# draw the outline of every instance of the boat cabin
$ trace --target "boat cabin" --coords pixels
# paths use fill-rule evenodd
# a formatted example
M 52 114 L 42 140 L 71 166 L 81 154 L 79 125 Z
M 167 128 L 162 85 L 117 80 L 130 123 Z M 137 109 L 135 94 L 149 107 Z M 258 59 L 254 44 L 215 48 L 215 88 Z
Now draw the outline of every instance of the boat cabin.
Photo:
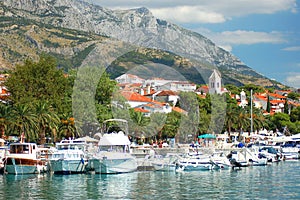
M 62 140 L 61 142 L 56 144 L 56 149 L 59 150 L 80 150 L 85 151 L 86 149 L 86 143 L 82 141 L 68 140 Z
M 37 152 L 37 145 L 33 143 L 12 143 L 14 144 L 10 144 L 10 154 L 36 154 Z
M 38 159 L 40 156 L 40 152 L 38 149 L 37 144 L 33 143 L 11 143 L 9 147 L 9 157 L 15 157 L 21 158 L 19 157 L 30 159 Z
M 118 152 L 130 153 L 130 141 L 128 137 L 121 131 L 117 133 L 113 132 L 115 133 L 104 134 L 102 138 L 100 140 L 98 144 L 99 149 L 97 150 L 101 151 Z

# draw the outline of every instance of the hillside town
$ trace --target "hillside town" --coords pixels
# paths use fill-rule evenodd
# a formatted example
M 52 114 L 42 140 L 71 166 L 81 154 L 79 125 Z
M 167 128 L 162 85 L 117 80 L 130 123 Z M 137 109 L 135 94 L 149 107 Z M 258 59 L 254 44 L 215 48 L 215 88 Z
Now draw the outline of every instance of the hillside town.
M 179 100 L 179 92 L 193 92 L 205 99 L 207 94 L 222 94 L 226 93 L 230 94 L 231 98 L 237 100 L 239 106 L 242 107 L 249 105 L 249 101 L 246 95 L 245 91 L 243 91 L 239 94 L 235 94 L 223 87 L 221 74 L 215 69 L 209 78 L 208 84 L 197 87 L 197 85 L 188 81 L 165 80 L 160 78 L 144 79 L 132 74 L 123 74 L 115 79 L 118 83 L 121 93 L 126 99 L 128 104 L 137 111 L 143 112 L 145 116 L 148 116 L 155 112 L 168 113 L 173 110 L 181 113 L 185 113 L 185 111 L 178 107 L 176 105 Z M 264 111 L 264 115 L 272 115 L 275 113 L 283 113 L 284 111 L 285 104 L 287 104 L 290 112 L 290 108 L 300 106 L 299 96 L 297 100 L 292 100 L 287 97 L 292 90 L 274 90 L 274 92 L 266 92 L 253 94 L 253 106 Z M 267 110 L 268 100 L 271 106 L 269 113 Z

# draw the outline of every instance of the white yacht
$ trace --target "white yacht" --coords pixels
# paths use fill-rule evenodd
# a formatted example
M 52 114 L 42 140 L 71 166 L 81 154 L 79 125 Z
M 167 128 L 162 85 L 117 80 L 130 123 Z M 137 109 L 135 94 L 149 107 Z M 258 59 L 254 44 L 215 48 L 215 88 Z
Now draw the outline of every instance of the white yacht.
M 63 140 L 59 143 L 56 143 L 56 150 L 53 151 L 49 156 L 49 162 L 50 170 L 57 174 L 63 174 L 84 173 L 86 170 L 86 166 L 88 162 L 85 150 L 86 148 L 86 143 L 82 141 L 68 140 Z
M 95 173 L 106 174 L 126 173 L 136 171 L 137 169 L 137 161 L 135 157 L 130 153 L 130 141 L 128 137 L 128 125 L 126 120 L 118 119 L 110 119 L 112 120 L 107 120 L 103 123 L 105 127 L 109 123 L 114 123 L 123 124 L 125 130 L 125 134 L 123 131 L 114 132 L 110 132 L 108 127 L 105 132 L 100 139 L 98 146 L 98 150 L 89 161 L 89 168 L 94 169 Z

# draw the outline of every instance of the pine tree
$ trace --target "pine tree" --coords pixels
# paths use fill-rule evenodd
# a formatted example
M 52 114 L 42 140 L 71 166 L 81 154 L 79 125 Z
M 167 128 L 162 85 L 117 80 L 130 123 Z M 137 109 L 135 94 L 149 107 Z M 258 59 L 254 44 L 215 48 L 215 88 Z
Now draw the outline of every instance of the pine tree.
M 267 100 L 267 105 L 266 110 L 269 114 L 271 110 L 271 108 L 270 99 L 269 94 Z

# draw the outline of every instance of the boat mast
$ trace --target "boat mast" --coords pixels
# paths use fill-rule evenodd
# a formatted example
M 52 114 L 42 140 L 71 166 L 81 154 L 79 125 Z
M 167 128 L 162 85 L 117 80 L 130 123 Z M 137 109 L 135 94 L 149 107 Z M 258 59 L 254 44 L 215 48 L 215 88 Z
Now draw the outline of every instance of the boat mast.
M 253 103 L 252 98 L 253 94 L 253 90 L 251 88 L 250 95 L 250 105 L 251 119 L 251 130 L 250 135 L 253 131 Z

